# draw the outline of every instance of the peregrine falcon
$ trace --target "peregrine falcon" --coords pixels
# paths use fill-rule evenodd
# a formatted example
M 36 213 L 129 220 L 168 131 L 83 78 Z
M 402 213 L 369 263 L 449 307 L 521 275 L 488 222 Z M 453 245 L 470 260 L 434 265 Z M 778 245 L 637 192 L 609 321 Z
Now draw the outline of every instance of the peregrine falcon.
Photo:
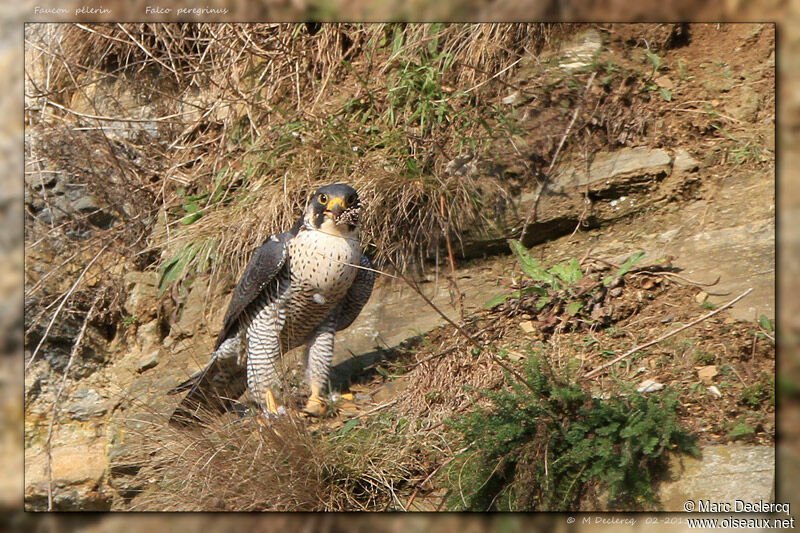
M 306 345 L 306 378 L 311 390 L 304 412 L 320 417 L 327 410 L 322 397 L 326 386 L 332 358 L 335 332 L 347 328 L 356 318 L 371 295 L 374 279 L 371 262 L 362 252 L 359 237 L 360 202 L 356 190 L 345 184 L 333 184 L 319 188 L 308 201 L 304 214 L 289 231 L 271 236 L 257 249 L 237 284 L 226 314 L 223 327 L 217 339 L 213 356 L 206 367 L 172 390 L 171 394 L 190 391 L 172 415 L 170 423 L 184 424 L 196 418 L 196 412 L 201 405 L 221 412 L 229 409 L 238 397 L 248 390 L 251 398 L 268 417 L 285 410 L 276 401 L 273 391 L 279 384 L 279 364 L 281 356 L 297 346 Z

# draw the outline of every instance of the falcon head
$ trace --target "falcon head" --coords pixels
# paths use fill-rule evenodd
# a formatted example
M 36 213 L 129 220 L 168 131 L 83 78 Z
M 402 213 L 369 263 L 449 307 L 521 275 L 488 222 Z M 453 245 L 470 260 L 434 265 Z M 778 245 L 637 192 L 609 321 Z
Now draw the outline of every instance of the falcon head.
M 361 206 L 357 192 L 354 188 L 346 184 L 338 183 L 321 187 L 313 194 L 308 203 L 305 214 L 305 224 L 309 227 L 335 233 L 350 233 L 356 229 L 359 223 Z

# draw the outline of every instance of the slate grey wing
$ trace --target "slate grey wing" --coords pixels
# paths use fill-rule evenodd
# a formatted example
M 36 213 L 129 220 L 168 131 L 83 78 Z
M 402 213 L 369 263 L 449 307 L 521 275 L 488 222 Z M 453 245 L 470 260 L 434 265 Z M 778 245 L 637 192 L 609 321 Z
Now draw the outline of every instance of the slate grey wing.
M 170 418 L 170 423 L 182 425 L 197 421 L 196 413 L 200 406 L 221 412 L 229 409 L 233 401 L 243 394 L 246 388 L 246 366 L 240 364 L 239 351 L 244 348 L 241 344 L 241 334 L 239 326 L 239 319 L 249 306 L 269 284 L 274 281 L 285 264 L 288 252 L 286 241 L 294 235 L 291 231 L 271 237 L 255 250 L 252 258 L 236 286 L 227 311 L 222 329 L 216 341 L 214 354 L 207 366 L 168 392 L 173 395 L 188 390 L 189 392 Z
M 237 329 L 239 318 L 246 309 L 277 275 L 286 262 L 288 251 L 285 241 L 290 237 L 289 232 L 271 237 L 255 250 L 254 255 L 237 284 L 226 314 L 223 325 L 215 345 L 215 350 Z
M 371 262 L 367 256 L 362 254 L 360 265 L 364 268 L 359 268 L 355 278 L 350 288 L 344 298 L 340 306 L 339 316 L 336 319 L 336 332 L 348 328 L 358 316 L 370 297 L 373 289 L 375 273 L 372 271 L 373 267 Z

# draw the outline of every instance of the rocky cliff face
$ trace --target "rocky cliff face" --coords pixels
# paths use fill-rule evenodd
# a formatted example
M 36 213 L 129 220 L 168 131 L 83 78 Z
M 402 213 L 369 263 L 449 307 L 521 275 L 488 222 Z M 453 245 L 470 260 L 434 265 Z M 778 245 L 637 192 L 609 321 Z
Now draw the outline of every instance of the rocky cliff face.
M 175 131 L 206 127 L 198 121 L 223 121 L 231 109 L 200 112 L 218 97 L 219 88 L 181 88 L 145 72 L 154 92 L 145 95 L 125 78 L 84 76 L 77 81 L 84 89 L 61 95 L 55 108 L 31 98 L 26 109 L 31 121 L 26 140 L 26 224 L 29 238 L 26 251 L 25 500 L 27 508 L 62 510 L 124 509 L 150 482 L 143 473 L 155 439 L 177 399 L 164 393 L 207 361 L 233 283 L 206 270 L 178 287 L 163 283 L 165 259 L 151 242 L 163 237 L 170 207 L 159 206 L 160 172 Z M 721 35 L 706 27 L 692 29 L 697 48 L 664 48 L 661 53 L 670 66 L 664 73 L 624 36 L 592 30 L 577 35 L 552 54 L 547 67 L 566 74 L 597 68 L 591 83 L 578 86 L 577 95 L 591 90 L 620 95 L 619 114 L 625 114 L 624 85 L 633 75 L 617 80 L 610 65 L 654 69 L 645 88 L 658 104 L 647 108 L 649 125 L 638 132 L 635 122 L 609 136 L 617 141 L 601 147 L 558 146 L 570 129 L 553 130 L 531 96 L 512 91 L 497 100 L 518 118 L 516 144 L 501 154 L 471 154 L 441 162 L 448 175 L 489 184 L 475 200 L 491 212 L 486 223 L 451 237 L 458 258 L 483 258 L 507 250 L 506 238 L 523 234 L 535 253 L 553 253 L 553 243 L 569 248 L 568 237 L 576 232 L 591 236 L 576 256 L 591 248 L 611 258 L 637 247 L 657 256 L 673 254 L 687 276 L 722 280 L 713 304 L 746 287 L 757 287 L 739 318 L 754 319 L 758 313 L 774 317 L 774 63 L 772 30 L 761 25 L 726 29 Z M 410 328 L 431 329 L 440 320 L 388 284 L 371 304 L 336 350 L 342 362 L 349 347 L 367 353 L 380 338 L 392 347 L 411 335 Z M 572 128 L 614 129 L 610 116 L 581 116 L 582 125 L 569 123 L 578 101 L 565 100 L 548 110 Z M 463 305 L 478 306 L 498 290 L 499 277 L 488 280 L 476 273 Z M 548 179 L 532 179 L 529 168 L 545 135 L 551 150 L 538 156 L 559 156 Z M 526 58 L 511 85 L 534 81 L 536 58 Z M 725 44 L 738 43 L 747 56 L 731 68 L 722 54 Z M 32 50 L 27 60 L 31 81 L 42 81 L 46 73 Z M 185 192 L 181 217 L 192 217 L 196 212 Z M 92 128 L 101 128 L 102 143 L 92 145 L 87 140 Z M 93 177 L 100 171 L 108 180 L 100 184 Z M 499 182 L 508 185 L 501 195 L 493 185 Z M 161 120 L 177 111 L 181 120 Z M 496 265 L 490 260 L 480 266 L 490 270 Z M 445 290 L 436 302 L 450 300 Z

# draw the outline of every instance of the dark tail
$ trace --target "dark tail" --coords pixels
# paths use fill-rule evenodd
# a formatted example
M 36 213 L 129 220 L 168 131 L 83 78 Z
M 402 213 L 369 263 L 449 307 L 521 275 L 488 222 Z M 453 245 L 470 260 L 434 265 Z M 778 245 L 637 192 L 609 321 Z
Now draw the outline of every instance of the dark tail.
M 236 399 L 244 393 L 246 386 L 246 373 L 244 368 L 231 368 L 230 364 L 225 364 L 214 358 L 207 366 L 168 392 L 171 395 L 189 391 L 170 417 L 169 424 L 175 426 L 187 426 L 199 424 L 203 424 L 204 415 L 223 413 L 229 410 Z

